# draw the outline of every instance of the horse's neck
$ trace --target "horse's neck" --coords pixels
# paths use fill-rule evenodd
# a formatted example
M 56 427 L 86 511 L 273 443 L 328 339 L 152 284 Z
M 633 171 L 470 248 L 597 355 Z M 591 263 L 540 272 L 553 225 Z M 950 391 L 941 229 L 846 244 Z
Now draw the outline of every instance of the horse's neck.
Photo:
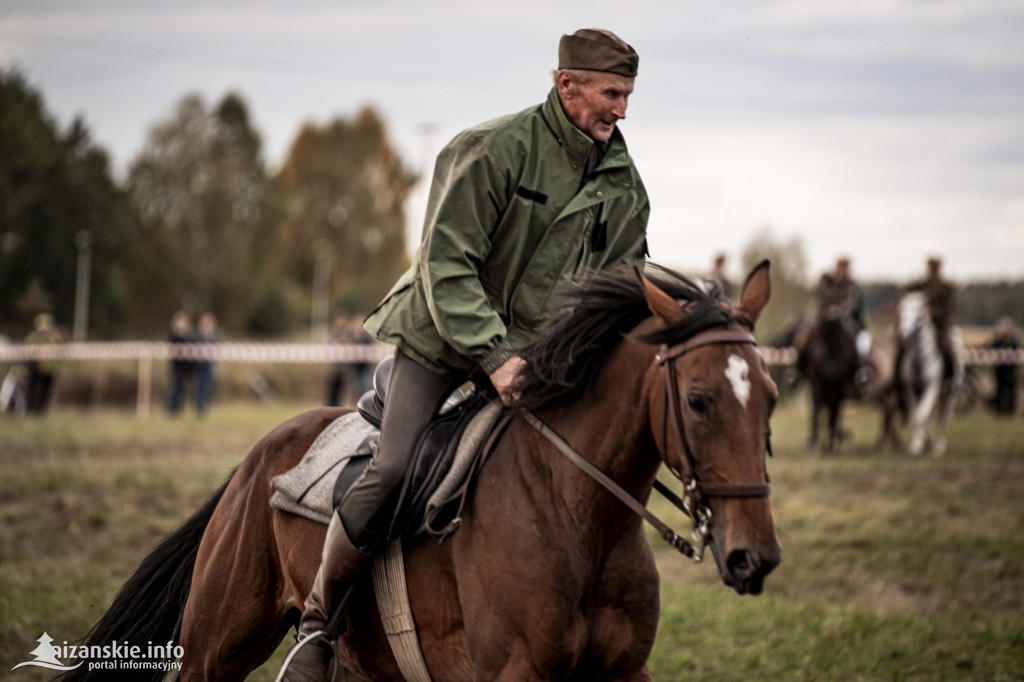
M 941 365 L 943 360 L 939 350 L 936 329 L 925 308 L 921 307 L 914 310 L 917 317 L 912 327 L 907 321 L 900 320 L 902 330 L 911 329 L 902 339 L 904 346 L 904 359 L 903 366 L 898 369 L 909 387 L 916 377 L 930 381 L 941 381 L 942 370 Z
M 821 320 L 819 323 L 818 335 L 817 341 L 833 352 L 843 347 L 844 342 L 848 341 L 850 337 L 844 318 L 835 318 L 828 320 Z
M 637 498 L 645 499 L 653 484 L 660 462 L 649 433 L 648 401 L 646 395 L 653 374 L 650 370 L 654 353 L 652 348 L 627 341 L 615 349 L 582 398 L 574 404 L 540 416 L 585 458 Z M 600 486 L 566 458 L 556 453 L 553 448 L 543 448 L 541 466 L 550 467 L 552 494 L 563 500 L 568 508 L 594 523 L 607 523 L 608 515 L 634 518 L 623 505 L 607 505 L 607 495 L 595 494 Z
M 919 311 L 920 316 L 910 338 L 911 344 L 925 357 L 932 357 L 938 352 L 937 335 L 935 327 L 924 310 Z

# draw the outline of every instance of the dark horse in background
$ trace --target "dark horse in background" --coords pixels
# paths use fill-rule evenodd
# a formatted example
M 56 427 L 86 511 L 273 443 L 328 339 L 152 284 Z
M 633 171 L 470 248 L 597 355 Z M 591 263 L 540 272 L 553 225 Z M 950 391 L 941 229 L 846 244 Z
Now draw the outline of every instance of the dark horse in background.
M 808 447 L 815 451 L 819 445 L 819 418 L 822 410 L 827 411 L 829 434 L 825 452 L 837 452 L 843 438 L 841 426 L 843 402 L 856 393 L 855 381 L 859 365 L 859 360 L 855 336 L 851 328 L 852 322 L 845 317 L 821 315 L 808 334 L 798 358 L 798 368 L 808 383 L 811 402 L 811 430 Z
M 671 272 L 629 267 L 595 275 L 577 288 L 571 312 L 521 353 L 527 363 L 519 402 L 636 499 L 646 502 L 662 464 L 677 474 L 696 503 L 694 515 L 708 520 L 707 539 L 723 581 L 740 594 L 758 594 L 781 557 L 766 481 L 766 451 L 777 392 L 750 334 L 770 295 L 767 261 L 752 272 L 734 309 Z M 457 532 L 443 544 L 424 536 L 404 540 L 406 580 L 422 653 L 433 680 L 650 680 L 646 662 L 654 643 L 659 613 L 659 576 L 641 519 L 575 465 L 521 417 L 511 421 L 483 466 Z M 183 648 L 181 680 L 240 681 L 270 657 L 296 620 L 317 573 L 326 526 L 270 507 L 271 479 L 295 466 L 316 436 L 344 410 L 320 408 L 295 417 L 266 435 L 207 504 L 147 557 L 82 644 L 173 642 Z M 368 577 L 352 598 L 337 649 L 342 679 L 403 679 L 386 640 Z M 86 679 L 90 674 L 83 665 L 67 679 Z

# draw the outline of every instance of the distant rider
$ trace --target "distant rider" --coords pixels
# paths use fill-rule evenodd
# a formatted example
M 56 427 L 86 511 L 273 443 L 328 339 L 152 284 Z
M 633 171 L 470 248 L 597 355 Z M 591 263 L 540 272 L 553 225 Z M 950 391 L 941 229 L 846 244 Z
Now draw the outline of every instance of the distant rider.
M 860 366 L 855 377 L 855 384 L 859 394 L 864 395 L 877 371 L 870 357 L 871 337 L 865 323 L 864 300 L 861 289 L 850 274 L 850 260 L 846 256 L 837 259 L 834 272 L 826 272 L 820 278 L 816 292 L 817 307 L 816 320 L 833 321 L 838 320 L 855 341 Z M 801 373 L 806 375 L 809 356 L 806 342 L 801 347 L 798 355 L 797 366 Z
M 925 278 L 911 283 L 907 287 L 907 291 L 919 291 L 925 295 L 929 313 L 936 331 L 937 343 L 942 354 L 944 366 L 944 378 L 948 380 L 954 376 L 954 359 L 953 346 L 950 333 L 955 317 L 955 302 L 956 288 L 941 277 L 942 261 L 937 257 L 930 257 L 927 261 L 928 272 Z

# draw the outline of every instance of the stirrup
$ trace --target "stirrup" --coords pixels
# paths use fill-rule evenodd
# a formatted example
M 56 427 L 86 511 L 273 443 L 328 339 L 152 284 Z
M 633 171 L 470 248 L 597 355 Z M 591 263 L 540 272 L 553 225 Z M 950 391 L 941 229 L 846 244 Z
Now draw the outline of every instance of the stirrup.
M 317 630 L 303 637 L 296 636 L 296 645 L 291 648 L 288 653 L 274 682 L 282 682 L 285 674 L 294 657 L 299 650 L 317 638 L 323 639 L 327 633 L 323 630 Z M 338 669 L 336 655 L 335 657 L 331 678 L 332 682 L 336 679 Z

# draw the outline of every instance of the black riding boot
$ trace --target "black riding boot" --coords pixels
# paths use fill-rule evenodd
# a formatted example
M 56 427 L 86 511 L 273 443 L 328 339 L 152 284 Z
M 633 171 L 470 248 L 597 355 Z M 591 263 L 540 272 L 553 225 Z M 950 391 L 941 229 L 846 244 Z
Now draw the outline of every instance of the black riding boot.
M 352 545 L 345 531 L 338 514 L 333 513 L 324 543 L 321 563 L 313 586 L 305 602 L 305 610 L 298 625 L 297 642 L 286 659 L 282 679 L 286 682 L 319 682 L 324 680 L 335 654 L 333 640 L 329 639 L 325 630 L 349 584 L 359 570 L 371 556 Z M 315 635 L 308 643 L 304 640 Z

